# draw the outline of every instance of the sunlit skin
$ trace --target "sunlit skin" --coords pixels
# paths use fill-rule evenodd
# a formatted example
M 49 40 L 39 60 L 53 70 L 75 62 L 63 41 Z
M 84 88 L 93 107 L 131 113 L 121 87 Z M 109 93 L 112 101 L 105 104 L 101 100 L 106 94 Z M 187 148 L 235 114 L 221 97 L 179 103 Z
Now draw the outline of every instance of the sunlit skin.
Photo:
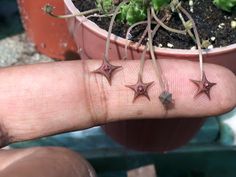
M 118 14 L 119 10 L 124 2 L 122 2 L 116 7 L 114 12 L 110 21 L 110 23 L 108 31 L 108 35 L 107 37 L 105 51 L 103 59 L 101 66 L 97 69 L 92 72 L 97 73 L 104 76 L 108 81 L 111 86 L 111 81 L 113 73 L 118 69 L 122 67 L 121 66 L 117 66 L 110 64 L 109 57 L 110 38 L 111 36 L 112 28 L 115 21 L 116 15 Z
M 198 89 L 196 95 L 195 93 L 195 97 L 199 96 L 201 93 L 205 93 L 209 99 L 211 99 L 210 95 L 210 91 L 213 86 L 217 84 L 215 83 L 209 82 L 206 77 L 205 73 L 204 71 L 202 80 L 198 81 L 199 80 L 191 80 L 197 87 Z
M 103 60 L 103 62 L 101 66 L 97 69 L 92 72 L 95 73 L 96 73 L 101 75 L 105 77 L 111 86 L 112 77 L 115 71 L 118 71 L 116 70 L 123 68 L 120 66 L 115 66 L 111 64 L 110 63 L 109 61 L 105 60 Z
M 148 88 L 152 85 L 153 85 L 154 82 L 150 82 L 146 83 L 143 82 L 140 75 L 139 75 L 137 83 L 133 85 L 127 85 L 125 86 L 133 90 L 134 91 L 134 95 L 133 102 L 139 97 L 141 96 L 145 96 L 149 101 L 150 99 L 150 98 L 148 94 Z
M 124 86 L 130 84 L 136 79 L 140 65 L 139 61 L 134 60 L 130 61 L 112 61 L 113 64 L 123 68 L 112 80 L 113 83 L 111 87 L 104 78 L 90 72 L 99 67 L 101 60 L 83 60 L 77 61 L 58 62 L 54 63 L 23 66 L 18 66 L 6 68 L 0 70 L 0 90 L 1 94 L 0 99 L 0 127 L 0 145 L 3 146 L 13 142 L 27 140 L 64 132 L 85 129 L 96 125 L 120 120 L 160 118 L 165 115 L 165 111 L 157 96 L 162 92 L 156 84 L 149 88 L 149 97 L 157 99 L 137 99 L 134 104 L 132 100 L 134 96 L 130 89 Z M 188 61 L 174 60 L 160 60 L 160 64 L 170 84 L 169 89 L 175 96 L 175 107 L 169 111 L 165 119 L 181 117 L 190 118 L 197 118 L 221 114 L 229 111 L 236 106 L 236 77 L 232 72 L 225 68 L 211 64 L 204 64 L 208 75 L 208 79 L 217 82 L 217 87 L 211 90 L 211 100 L 204 94 L 199 95 L 197 99 L 193 98 L 196 87 L 193 83 L 189 81 L 189 77 L 194 79 L 199 73 L 198 63 Z M 15 151 L 9 150 L 0 150 L 0 177 L 13 176 L 21 177 L 30 176 L 33 169 L 34 175 L 38 174 L 49 177 L 61 177 L 62 174 L 69 177 L 74 177 L 81 172 L 76 166 L 82 166 L 79 158 L 71 152 L 60 153 L 65 150 L 43 149 L 23 149 Z M 149 82 L 156 79 L 155 73 L 152 69 L 152 63 L 148 60 L 145 64 L 143 75 L 143 80 Z M 49 159 L 53 156 L 57 158 L 63 158 L 62 163 L 66 160 L 73 162 L 77 161 L 74 167 L 68 163 L 68 165 L 61 165 L 58 160 L 55 164 L 44 160 L 34 161 L 35 157 L 40 157 L 42 159 Z M 41 174 L 44 172 L 49 174 Z M 66 154 L 62 157 L 61 154 Z

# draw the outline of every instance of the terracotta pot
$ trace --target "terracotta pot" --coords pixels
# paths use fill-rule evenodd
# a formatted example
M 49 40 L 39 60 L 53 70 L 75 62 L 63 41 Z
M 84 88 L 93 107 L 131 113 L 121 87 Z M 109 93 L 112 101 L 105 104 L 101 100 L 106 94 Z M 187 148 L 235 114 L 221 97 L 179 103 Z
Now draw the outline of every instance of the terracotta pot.
M 64 5 L 63 1 L 59 0 L 18 0 L 18 4 L 21 15 L 22 22 L 28 37 L 35 45 L 37 50 L 42 53 L 48 56 L 53 58 L 62 60 L 69 59 L 78 59 L 77 48 L 73 39 L 68 30 L 65 20 L 53 18 L 45 14 L 42 9 L 45 4 L 49 4 L 55 7 L 55 13 L 62 14 L 64 13 Z
M 77 17 L 69 20 L 69 29 L 73 32 L 73 36 L 78 47 L 83 49 L 84 58 L 103 58 L 105 49 L 105 45 L 107 37 L 107 31 L 100 28 L 93 22 L 85 19 L 85 17 Z M 204 62 L 218 64 L 227 67 L 236 73 L 235 57 L 236 55 L 236 44 L 233 44 L 226 47 L 217 48 L 207 51 L 203 52 L 204 58 Z M 156 55 L 160 58 L 176 59 L 198 61 L 198 50 L 173 49 L 165 48 L 160 48 L 156 47 L 155 50 Z M 114 35 L 111 35 L 110 55 L 110 59 L 121 59 L 124 55 L 124 51 L 125 39 L 119 37 Z M 128 54 L 128 59 L 139 59 L 144 46 L 141 47 L 136 51 L 134 45 L 129 47 Z M 69 13 L 79 13 L 78 9 L 73 4 L 72 0 L 64 0 L 66 8 Z
M 185 144 L 192 138 L 202 125 L 205 119 L 192 119 L 181 118 L 177 119 L 164 119 L 142 120 L 134 120 L 118 122 L 108 124 L 103 126 L 103 129 L 108 135 L 121 144 L 126 146 L 128 148 L 137 150 L 142 151 L 154 151 L 163 152 L 175 149 Z
M 132 149 L 148 151 L 167 151 L 178 147 L 184 144 L 191 139 L 201 126 L 204 120 L 205 119 L 178 119 L 166 120 L 163 119 L 159 120 L 139 120 L 119 122 L 105 125 L 103 128 L 109 135 L 120 143 Z M 105 46 L 107 35 L 107 31 L 100 28 L 94 23 L 84 18 L 86 17 L 76 17 L 68 21 L 68 27 L 72 33 L 78 47 L 82 49 L 82 58 L 90 58 L 102 59 L 104 54 Z M 214 63 L 222 65 L 229 68 L 236 74 L 235 55 L 236 57 L 236 44 L 234 44 L 229 46 L 220 48 L 216 48 L 210 51 L 204 52 L 204 61 L 210 63 Z M 198 59 L 198 51 L 161 48 L 156 47 L 155 50 L 156 55 L 160 58 L 177 59 L 197 61 Z M 112 35 L 111 36 L 110 55 L 110 59 L 122 59 L 124 53 L 125 39 Z M 139 59 L 143 50 L 144 46 L 141 47 L 137 50 L 131 45 L 128 50 L 128 59 Z M 64 0 L 68 13 L 77 13 L 79 12 L 71 0 Z

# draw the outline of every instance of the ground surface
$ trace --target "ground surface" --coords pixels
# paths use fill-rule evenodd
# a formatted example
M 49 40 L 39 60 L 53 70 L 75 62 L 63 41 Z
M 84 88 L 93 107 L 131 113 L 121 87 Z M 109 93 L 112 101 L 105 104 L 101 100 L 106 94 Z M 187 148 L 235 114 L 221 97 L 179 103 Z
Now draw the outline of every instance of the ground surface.
M 50 62 L 55 61 L 50 58 L 37 52 L 36 51 L 33 44 L 29 42 L 28 41 L 24 33 L 22 34 L 16 35 L 12 37 L 10 37 L 0 40 L 0 54 L 1 52 L 0 59 L 0 67 L 4 67 L 17 65 L 30 64 L 38 63 L 43 62 Z

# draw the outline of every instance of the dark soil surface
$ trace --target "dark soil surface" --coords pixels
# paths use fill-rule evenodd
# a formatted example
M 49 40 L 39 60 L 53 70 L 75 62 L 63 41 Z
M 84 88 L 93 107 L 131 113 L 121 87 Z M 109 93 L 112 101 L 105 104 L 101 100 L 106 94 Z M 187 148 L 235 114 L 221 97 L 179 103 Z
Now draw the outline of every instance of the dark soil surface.
M 226 46 L 230 44 L 236 43 L 236 29 L 231 28 L 231 22 L 232 20 L 236 21 L 236 9 L 232 14 L 223 11 L 217 8 L 212 2 L 212 0 L 194 0 L 193 12 L 190 13 L 195 21 L 198 29 L 199 35 L 202 40 L 210 40 L 211 44 L 216 47 Z M 159 46 L 168 47 L 167 45 L 168 43 L 172 44 L 174 48 L 189 49 L 196 45 L 188 35 L 183 35 L 179 34 L 171 33 L 161 28 L 157 33 L 154 39 L 154 45 Z M 80 11 L 85 11 L 96 7 L 95 0 L 74 0 L 74 3 Z M 121 37 L 125 37 L 129 25 L 123 24 L 116 22 L 113 27 L 113 33 Z M 100 27 L 106 30 L 108 30 L 110 20 L 109 16 L 105 18 L 89 18 L 94 22 Z M 171 27 L 179 29 L 184 28 L 177 14 L 173 14 L 171 19 L 167 25 Z M 131 40 L 135 41 L 139 40 L 146 26 L 144 25 L 136 27 L 131 33 L 132 37 Z M 183 7 L 190 12 L 189 2 L 188 0 L 184 0 L 182 4 Z M 159 19 L 161 18 L 163 13 L 160 13 Z

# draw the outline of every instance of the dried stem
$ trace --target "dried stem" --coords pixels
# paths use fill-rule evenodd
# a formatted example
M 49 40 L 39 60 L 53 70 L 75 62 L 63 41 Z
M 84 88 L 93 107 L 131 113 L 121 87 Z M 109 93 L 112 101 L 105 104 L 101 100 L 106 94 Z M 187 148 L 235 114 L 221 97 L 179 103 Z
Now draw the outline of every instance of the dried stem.
M 149 7 L 147 12 L 148 14 L 148 43 L 150 51 L 151 56 L 153 63 L 154 69 L 156 73 L 157 77 L 159 80 L 160 85 L 163 91 L 166 90 L 163 78 L 163 74 L 161 73 L 163 73 L 161 68 L 157 63 L 153 48 L 152 41 L 152 33 L 153 35 L 151 28 L 151 18 L 150 9 Z
M 200 39 L 197 29 L 196 25 L 193 19 L 189 13 L 180 5 L 178 7 L 183 14 L 185 14 L 192 23 L 193 31 L 196 39 L 196 43 L 198 48 L 199 53 L 199 57 L 200 73 L 200 77 L 202 81 L 203 77 L 203 59 L 201 45 Z
M 87 18 L 93 18 L 91 17 L 97 18 L 101 18 L 110 17 L 114 15 L 113 13 L 109 14 L 103 14 L 105 15 L 97 14 L 92 14 L 88 16 L 85 17 Z M 119 13 L 118 12 L 118 14 L 119 14 Z
M 107 62 L 108 60 L 109 56 L 108 58 L 109 53 L 110 39 L 112 31 L 112 28 L 116 17 L 120 9 L 123 4 L 128 2 L 129 1 L 124 1 L 120 3 L 116 8 L 111 19 L 109 27 L 108 34 L 107 38 L 105 51 L 104 58 Z
M 138 42 L 137 41 L 136 49 L 139 47 L 147 34 L 148 30 L 148 28 L 147 26 L 143 33 Z
M 185 28 L 186 25 L 186 22 L 183 17 L 181 12 L 177 9 L 177 12 L 179 17 L 181 21 Z M 196 42 L 196 40 L 193 34 L 190 29 L 187 29 L 187 32 L 194 42 Z
M 146 45 L 143 51 L 141 56 L 140 63 L 139 77 L 142 78 L 143 76 L 143 72 L 145 61 L 145 57 L 146 53 L 149 49 L 148 50 L 148 45 Z
M 147 44 L 146 44 L 141 56 L 140 69 L 139 74 L 141 77 L 142 79 L 144 65 L 145 61 L 145 57 L 146 53 L 149 49 L 148 46 L 149 46 L 147 41 Z M 154 37 L 157 31 L 160 27 L 160 24 L 157 24 L 153 30 L 152 33 L 152 38 Z M 167 19 L 168 19 L 168 16 L 166 15 L 160 20 L 163 22 Z M 148 25 L 147 27 L 147 33 L 148 31 Z
M 137 43 L 136 48 L 138 48 L 141 44 L 148 32 L 148 28 L 147 26 L 143 33 L 140 39 Z M 171 16 L 166 14 L 161 20 L 163 22 L 169 19 L 170 17 Z M 153 33 L 156 34 L 157 30 L 159 29 L 160 25 L 161 24 L 157 24 L 157 25 L 153 30 Z M 156 29 L 155 29 L 157 26 L 158 28 Z M 152 36 L 153 38 L 154 36 L 154 35 Z
M 53 17 L 63 19 L 68 18 L 72 18 L 78 16 L 88 15 L 94 13 L 99 12 L 99 8 L 92 9 L 87 11 L 82 12 L 73 14 L 61 15 L 57 15 L 53 13 L 54 7 L 53 7 L 50 5 L 46 4 L 43 9 L 45 13 Z
M 132 29 L 138 25 L 144 24 L 148 22 L 146 21 L 140 21 L 142 22 L 138 22 L 129 27 L 128 31 L 127 29 L 126 37 L 125 50 L 125 54 L 124 59 L 125 59 L 129 58 L 127 56 L 128 50 L 127 52 L 128 48 L 128 36 Z M 146 36 L 147 32 L 147 27 L 143 33 L 141 38 L 144 38 Z M 153 21 L 150 23 L 157 24 L 157 23 L 155 20 L 153 23 Z M 138 47 L 140 45 L 138 42 Z M 142 42 L 141 40 L 140 44 Z
M 101 18 L 113 16 L 113 14 L 106 14 L 102 15 L 98 14 L 94 13 L 96 14 L 90 14 L 92 15 L 85 16 L 85 18 L 78 22 L 80 23 L 78 24 L 79 26 L 84 23 L 84 22 L 90 18 L 94 17 L 97 18 Z
M 146 21 L 140 21 L 142 22 L 138 22 L 134 24 L 129 27 L 126 33 L 126 36 L 125 41 L 126 39 L 125 46 L 125 54 L 124 59 L 127 59 L 127 55 L 128 43 L 128 37 L 132 29 L 137 26 L 142 24 L 146 24 L 148 22 Z
M 186 35 L 186 30 L 180 30 L 171 28 L 164 24 L 156 15 L 153 6 L 151 9 L 151 13 L 154 18 L 157 22 L 158 23 L 165 29 L 168 31 L 175 33 Z

